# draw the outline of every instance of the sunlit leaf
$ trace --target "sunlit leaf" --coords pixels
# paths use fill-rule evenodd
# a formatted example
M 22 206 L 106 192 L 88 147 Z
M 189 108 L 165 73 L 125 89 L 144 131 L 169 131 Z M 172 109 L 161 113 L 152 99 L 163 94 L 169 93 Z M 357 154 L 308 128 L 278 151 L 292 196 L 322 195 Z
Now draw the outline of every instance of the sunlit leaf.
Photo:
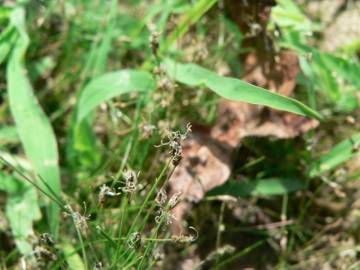
M 41 218 L 40 210 L 38 205 L 36 189 L 28 183 L 21 181 L 10 175 L 0 172 L 0 190 L 7 192 L 9 195 L 6 204 L 6 216 L 9 221 L 10 225 L 17 247 L 22 254 L 30 254 L 32 251 L 31 236 L 34 236 L 33 227 L 33 222 Z
M 77 116 L 77 123 L 81 123 L 84 118 L 98 106 L 102 103 L 122 94 L 133 92 L 146 92 L 155 89 L 155 82 L 153 79 L 151 74 L 143 71 L 127 70 L 118 71 L 107 73 L 91 80 L 85 87 L 78 102 L 77 109 L 78 107 Z
M 253 104 L 262 105 L 277 109 L 294 113 L 301 115 L 319 119 L 323 118 L 320 114 L 297 100 L 274 93 L 262 88 L 250 84 L 238 79 L 225 77 L 219 75 L 214 72 L 194 64 L 184 64 L 176 63 L 170 60 L 165 61 L 167 73 L 177 81 L 190 86 L 205 86 L 212 90 L 219 95 L 230 100 L 247 102 Z
M 58 163 L 58 154 L 57 145 L 54 133 L 49 120 L 41 108 L 33 92 L 32 86 L 27 76 L 24 61 L 26 51 L 29 43 L 29 39 L 25 29 L 25 11 L 21 6 L 14 10 L 12 17 L 12 22 L 15 26 L 19 34 L 19 38 L 16 42 L 9 59 L 6 72 L 8 87 L 8 94 L 11 112 L 14 119 L 19 136 L 27 157 L 31 162 L 36 173 L 42 177 L 56 194 L 60 194 L 60 177 Z M 52 202 L 50 206 L 49 222 L 53 233 L 56 234 L 59 221 L 59 208 Z M 48 188 L 44 187 L 45 191 Z
M 69 243 L 66 243 L 61 245 L 62 249 L 63 249 L 65 258 L 67 263 L 70 270 L 84 270 L 86 269 L 84 264 L 81 258 L 74 247 Z
M 313 163 L 310 170 L 310 176 L 313 177 L 319 176 L 325 172 L 335 168 L 355 156 L 359 154 L 360 140 L 360 134 L 355 134 L 349 139 L 345 140 L 341 142 L 335 146 L 328 152 Z
M 5 126 L 0 126 L 0 144 L 13 143 L 17 142 L 19 140 L 18 135 L 16 128 L 17 127 L 11 126 L 7 126 L 3 125 Z

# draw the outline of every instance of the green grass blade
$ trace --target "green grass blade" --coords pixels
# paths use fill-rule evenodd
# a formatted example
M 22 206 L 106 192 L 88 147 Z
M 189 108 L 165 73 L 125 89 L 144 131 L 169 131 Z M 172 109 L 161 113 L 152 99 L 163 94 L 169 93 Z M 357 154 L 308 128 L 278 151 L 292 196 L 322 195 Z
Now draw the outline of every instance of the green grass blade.
M 305 182 L 295 178 L 271 178 L 267 179 L 264 179 L 252 181 L 246 181 L 238 182 L 232 181 L 228 182 L 221 186 L 217 187 L 209 192 L 207 195 L 210 196 L 226 195 L 230 195 L 236 197 L 262 196 L 267 196 L 282 195 L 301 190 L 305 189 Z
M 87 84 L 81 94 L 77 107 L 77 124 L 81 123 L 93 110 L 103 102 L 107 101 L 119 95 L 135 91 L 140 92 L 146 92 L 155 89 L 155 82 L 150 73 L 142 71 L 127 70 L 118 71 L 104 74 L 94 79 Z
M 176 63 L 170 60 L 166 60 L 165 63 L 167 72 L 177 81 L 192 86 L 205 86 L 207 87 L 219 95 L 227 99 L 246 102 L 253 104 L 267 106 L 276 109 L 286 111 L 321 120 L 322 116 L 317 112 L 300 102 L 294 99 L 271 92 L 259 87 L 250 84 L 238 79 L 223 77 L 209 70 L 194 64 L 182 64 Z
M 359 147 L 360 141 L 360 133 L 354 135 L 349 139 L 347 139 L 341 142 L 334 147 L 327 153 L 319 159 L 313 163 L 310 169 L 310 176 L 313 177 L 319 176 L 325 172 L 335 168 L 343 163 L 347 161 L 359 153 L 357 148 Z
M 60 195 L 61 191 L 60 186 L 60 176 L 58 164 L 58 154 L 57 145 L 54 133 L 49 120 L 41 108 L 34 94 L 30 81 L 26 75 L 26 71 L 24 63 L 25 54 L 29 43 L 29 39 L 25 29 L 25 10 L 20 7 L 15 9 L 12 18 L 12 22 L 19 33 L 19 38 L 16 42 L 8 62 L 7 70 L 8 93 L 11 112 L 15 121 L 18 133 L 27 157 L 31 162 L 36 173 L 44 178 L 55 193 Z M 51 203 L 49 209 L 49 222 L 52 233 L 56 235 L 59 222 L 59 209 L 56 204 Z

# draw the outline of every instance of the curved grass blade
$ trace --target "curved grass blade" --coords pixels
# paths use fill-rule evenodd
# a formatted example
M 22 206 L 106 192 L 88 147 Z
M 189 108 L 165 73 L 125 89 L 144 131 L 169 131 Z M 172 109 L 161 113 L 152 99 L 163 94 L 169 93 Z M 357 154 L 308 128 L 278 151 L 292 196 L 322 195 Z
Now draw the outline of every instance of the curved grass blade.
M 267 106 L 276 109 L 286 111 L 305 116 L 321 120 L 322 116 L 317 112 L 300 102 L 294 99 L 274 93 L 262 88 L 250 84 L 238 79 L 223 77 L 209 70 L 194 64 L 180 64 L 168 59 L 165 62 L 167 73 L 177 81 L 184 84 L 192 86 L 205 86 L 207 87 L 219 95 L 227 99 L 246 102 L 253 104 Z
M 87 84 L 82 92 L 77 105 L 77 118 L 76 122 L 79 124 L 98 106 L 102 103 L 111 99 L 119 95 L 131 92 L 146 92 L 155 89 L 155 82 L 150 73 L 144 71 L 126 70 L 107 73 L 94 79 Z
M 223 185 L 215 188 L 206 195 L 208 196 L 230 195 L 236 197 L 262 196 L 267 196 L 282 195 L 301 190 L 305 189 L 305 182 L 295 178 L 271 178 L 267 179 L 264 179 L 252 181 L 245 181 L 239 182 L 231 181 L 227 182 Z
M 61 191 L 60 184 L 60 176 L 58 164 L 58 151 L 55 136 L 49 120 L 41 108 L 34 94 L 30 81 L 26 75 L 26 71 L 24 63 L 25 54 L 29 43 L 29 39 L 25 29 L 25 10 L 21 7 L 17 7 L 12 14 L 12 22 L 15 26 L 19 34 L 19 37 L 15 44 L 10 56 L 7 67 L 7 72 L 8 92 L 11 112 L 15 121 L 18 134 L 25 151 L 27 157 L 31 162 L 36 173 L 46 180 L 48 185 L 54 193 L 60 195 Z M 49 207 L 49 222 L 52 233 L 56 235 L 59 222 L 59 208 L 56 204 L 52 202 Z
M 315 177 L 319 176 L 325 172 L 335 168 L 355 156 L 359 154 L 360 138 L 360 133 L 354 135 L 349 139 L 344 140 L 331 149 L 329 152 L 313 163 L 310 169 L 310 177 Z

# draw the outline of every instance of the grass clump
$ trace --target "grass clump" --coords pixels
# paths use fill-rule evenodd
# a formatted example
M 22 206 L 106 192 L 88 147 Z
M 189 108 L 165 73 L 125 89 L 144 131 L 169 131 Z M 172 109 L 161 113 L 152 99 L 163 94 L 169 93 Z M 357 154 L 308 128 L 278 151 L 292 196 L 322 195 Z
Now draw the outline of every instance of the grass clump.
M 4 2 L 0 7 L 0 88 L 0 175 L 0 262 L 3 269 L 243 269 L 321 269 L 357 269 L 359 265 L 359 192 L 358 135 L 359 41 L 351 40 L 331 51 L 325 50 L 329 30 L 341 14 L 356 6 L 356 1 L 344 1 L 334 14 L 332 23 L 312 11 L 314 4 L 309 1 L 280 0 L 276 1 L 185 0 L 167 1 L 90 1 L 80 0 L 58 1 L 23 0 Z

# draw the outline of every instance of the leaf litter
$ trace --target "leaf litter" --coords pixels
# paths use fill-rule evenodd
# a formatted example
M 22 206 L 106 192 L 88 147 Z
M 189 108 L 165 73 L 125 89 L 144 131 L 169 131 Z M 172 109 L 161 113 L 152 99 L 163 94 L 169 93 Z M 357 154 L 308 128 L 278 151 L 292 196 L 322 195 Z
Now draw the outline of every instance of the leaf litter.
M 272 137 L 280 139 L 286 139 L 293 138 L 317 127 L 319 123 L 317 120 L 307 118 L 286 112 L 279 111 L 262 106 L 247 104 L 249 103 L 231 101 L 223 99 L 219 102 L 218 118 L 214 126 L 208 129 L 194 125 L 192 136 L 183 142 L 182 160 L 176 168 L 169 182 L 171 193 L 182 192 L 183 201 L 172 210 L 177 222 L 173 223 L 173 231 L 178 232 L 182 229 L 181 222 L 192 203 L 200 202 L 208 191 L 225 183 L 231 175 L 232 165 L 231 155 L 241 143 L 244 137 Z M 254 53 L 250 53 L 244 61 L 245 73 L 243 80 L 286 96 L 293 95 L 296 85 L 296 78 L 300 71 L 297 55 L 289 51 L 283 51 L 278 54 L 273 61 L 264 60 Z

